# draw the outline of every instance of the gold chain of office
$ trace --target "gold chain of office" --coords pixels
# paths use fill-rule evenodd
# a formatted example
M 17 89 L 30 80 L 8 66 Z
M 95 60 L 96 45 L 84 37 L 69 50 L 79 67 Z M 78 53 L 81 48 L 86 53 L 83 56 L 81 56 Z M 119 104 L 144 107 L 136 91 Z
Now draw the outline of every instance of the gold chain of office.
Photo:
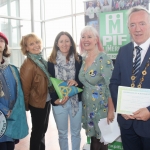
M 145 75 L 146 76 L 147 72 L 146 70 L 147 70 L 147 68 L 150 66 L 150 60 L 149 59 L 143 71 L 142 71 L 142 76 L 138 85 L 137 85 L 137 88 L 141 88 L 142 87 L 142 83 L 143 83 Z M 131 87 L 135 87 L 135 79 L 136 79 L 136 76 L 133 75 L 131 76 L 132 84 L 131 84 Z M 150 59 L 150 58 L 149 58 Z M 133 73 L 132 73 L 133 74 Z

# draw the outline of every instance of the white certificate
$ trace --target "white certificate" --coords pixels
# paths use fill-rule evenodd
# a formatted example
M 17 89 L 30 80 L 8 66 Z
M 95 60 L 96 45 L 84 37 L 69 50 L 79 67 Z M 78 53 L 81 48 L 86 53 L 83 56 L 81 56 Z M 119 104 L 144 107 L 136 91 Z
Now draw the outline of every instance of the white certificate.
M 141 108 L 144 108 L 150 106 L 150 89 L 138 88 L 127 87 L 123 86 L 119 86 L 118 91 L 117 106 L 116 113 L 121 114 L 127 114 L 132 115 L 133 113 L 134 112 Z

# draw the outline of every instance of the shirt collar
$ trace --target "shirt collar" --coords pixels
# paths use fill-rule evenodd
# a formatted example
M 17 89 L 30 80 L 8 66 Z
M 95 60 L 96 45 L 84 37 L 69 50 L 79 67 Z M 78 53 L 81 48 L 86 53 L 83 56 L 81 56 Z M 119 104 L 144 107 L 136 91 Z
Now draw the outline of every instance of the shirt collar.
M 140 45 L 139 46 L 143 49 L 141 50 L 146 50 L 147 51 L 150 45 L 150 38 L 148 38 L 148 40 L 142 44 Z M 134 47 L 137 46 L 138 46 L 134 41 Z

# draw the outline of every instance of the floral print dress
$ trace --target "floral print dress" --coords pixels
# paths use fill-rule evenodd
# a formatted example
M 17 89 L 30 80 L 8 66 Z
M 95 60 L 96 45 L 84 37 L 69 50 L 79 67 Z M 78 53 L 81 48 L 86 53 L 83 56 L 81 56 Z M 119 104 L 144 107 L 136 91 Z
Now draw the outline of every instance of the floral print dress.
M 85 60 L 83 57 L 83 61 L 82 66 L 79 73 L 79 80 L 83 83 L 84 87 L 82 94 L 82 103 L 83 107 L 82 114 L 82 119 L 83 127 L 86 131 L 86 135 L 90 137 L 94 136 L 95 137 L 98 139 L 102 138 L 101 137 L 100 128 L 99 130 L 98 123 L 101 118 L 103 118 L 107 117 L 108 103 L 108 97 L 112 97 L 110 95 L 109 86 L 110 78 L 112 74 L 113 67 L 112 62 L 105 52 L 101 52 L 96 58 L 95 60 L 89 68 L 85 71 L 84 72 Z

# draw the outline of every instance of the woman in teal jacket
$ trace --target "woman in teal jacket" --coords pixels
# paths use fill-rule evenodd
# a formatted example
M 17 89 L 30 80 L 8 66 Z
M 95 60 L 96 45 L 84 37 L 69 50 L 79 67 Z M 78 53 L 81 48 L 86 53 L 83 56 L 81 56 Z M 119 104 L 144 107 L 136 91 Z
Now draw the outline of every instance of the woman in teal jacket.
M 9 64 L 7 59 L 10 55 L 9 51 L 8 50 L 8 40 L 6 36 L 2 33 L 0 31 L 0 111 L 6 116 L 7 126 L 6 132 L 4 134 L 0 139 L 0 150 L 14 150 L 15 146 L 15 140 L 18 139 L 24 138 L 28 133 L 28 127 L 26 117 L 24 102 L 24 96 L 22 90 L 19 74 L 18 69 L 14 66 Z

